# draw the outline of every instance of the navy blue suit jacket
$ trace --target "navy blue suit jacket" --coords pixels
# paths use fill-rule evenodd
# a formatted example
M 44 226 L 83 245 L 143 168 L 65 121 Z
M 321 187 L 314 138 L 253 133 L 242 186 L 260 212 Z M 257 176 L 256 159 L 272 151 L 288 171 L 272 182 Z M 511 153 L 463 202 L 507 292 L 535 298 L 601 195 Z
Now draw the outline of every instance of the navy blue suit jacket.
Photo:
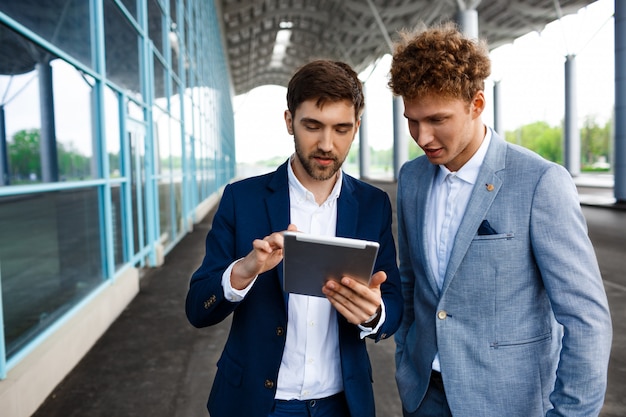
M 226 187 L 206 240 L 206 254 L 200 267 L 192 276 L 186 302 L 186 312 L 190 323 L 197 327 L 211 326 L 222 321 L 232 313 L 232 325 L 224 350 L 217 364 L 218 368 L 209 399 L 208 407 L 211 417 L 266 417 L 273 405 L 279 368 L 286 339 L 288 294 L 282 291 L 282 263 L 275 268 L 260 275 L 243 301 L 235 303 L 225 299 L 221 283 L 223 273 L 232 262 L 247 255 L 252 248 L 253 240 L 287 228 L 290 221 L 287 162 L 272 173 L 239 181 Z M 387 279 L 381 288 L 387 319 L 374 337 L 376 341 L 392 336 L 400 324 L 402 311 L 402 300 L 395 245 L 391 227 L 392 212 L 389 197 L 381 190 L 345 174 L 337 206 L 337 236 L 357 238 L 380 242 L 380 248 L 374 271 L 386 271 Z M 371 367 L 364 340 L 359 337 L 360 329 L 337 314 L 342 372 L 346 398 L 353 417 L 375 417 Z

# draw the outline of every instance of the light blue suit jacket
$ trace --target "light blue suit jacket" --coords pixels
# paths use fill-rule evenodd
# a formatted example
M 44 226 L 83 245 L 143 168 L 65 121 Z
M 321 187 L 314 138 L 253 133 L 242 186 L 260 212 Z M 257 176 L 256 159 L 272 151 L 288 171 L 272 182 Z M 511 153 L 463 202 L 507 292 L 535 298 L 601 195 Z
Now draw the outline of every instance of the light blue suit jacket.
M 561 166 L 547 161 L 525 149 L 505 142 L 494 133 L 456 237 L 441 292 L 427 258 L 429 241 L 425 232 L 427 202 L 437 167 L 421 156 L 401 168 L 398 185 L 398 229 L 400 271 L 405 307 L 401 326 L 396 335 L 396 378 L 404 409 L 411 411 L 417 410 L 427 390 L 433 357 L 439 352 L 443 379 L 450 408 L 455 417 L 505 416 L 509 417 L 572 416 L 589 417 L 598 415 L 604 400 L 612 331 L 607 299 L 574 184 L 568 172 Z M 481 235 L 477 232 L 483 220 L 487 220 L 497 234 Z
M 281 264 L 259 276 L 242 302 L 231 302 L 224 297 L 221 281 L 223 273 L 232 262 L 245 256 L 252 248 L 253 240 L 287 228 L 290 221 L 290 210 L 287 167 L 286 162 L 273 173 L 247 179 L 228 185 L 225 189 L 206 240 L 206 253 L 202 264 L 192 276 L 186 302 L 186 311 L 189 321 L 196 327 L 210 326 L 232 316 L 231 329 L 222 354 L 217 364 L 218 368 L 209 399 L 208 408 L 212 417 L 267 417 L 274 403 L 277 377 L 286 340 L 288 295 L 282 289 L 283 272 Z M 402 300 L 395 244 L 391 230 L 392 212 L 389 197 L 381 190 L 344 174 L 341 192 L 337 204 L 337 236 L 357 238 L 380 242 L 380 247 L 374 270 L 387 272 L 387 279 L 380 287 L 387 317 L 378 332 L 371 337 L 377 341 L 391 336 L 399 326 L 402 312 Z M 375 417 L 375 411 L 372 384 L 372 371 L 364 339 L 360 339 L 360 329 L 337 313 L 341 365 L 344 391 L 352 417 Z

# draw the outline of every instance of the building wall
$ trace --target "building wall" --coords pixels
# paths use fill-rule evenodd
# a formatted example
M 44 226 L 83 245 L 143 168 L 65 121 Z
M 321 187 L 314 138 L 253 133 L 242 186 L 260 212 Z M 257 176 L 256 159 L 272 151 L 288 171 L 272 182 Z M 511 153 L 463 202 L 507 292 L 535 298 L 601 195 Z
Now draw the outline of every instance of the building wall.
M 0 408 L 3 416 L 29 416 L 137 294 L 142 269 L 157 266 L 208 209 L 224 185 L 235 176 L 234 131 L 232 92 L 214 2 L 203 0 L 48 0 L 0 0 L 0 287 Z

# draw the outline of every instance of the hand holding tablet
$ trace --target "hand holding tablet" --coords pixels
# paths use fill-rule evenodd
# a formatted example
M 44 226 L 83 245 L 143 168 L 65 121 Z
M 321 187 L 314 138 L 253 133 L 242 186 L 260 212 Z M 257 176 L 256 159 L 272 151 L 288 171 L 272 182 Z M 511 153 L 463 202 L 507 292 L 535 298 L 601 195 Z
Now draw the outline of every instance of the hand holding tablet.
M 283 268 L 284 273 L 283 288 L 286 292 L 323 297 L 322 287 L 329 278 L 338 281 L 344 276 L 348 276 L 367 285 L 372 275 L 379 246 L 377 242 L 349 238 L 312 235 L 298 232 L 284 231 Z

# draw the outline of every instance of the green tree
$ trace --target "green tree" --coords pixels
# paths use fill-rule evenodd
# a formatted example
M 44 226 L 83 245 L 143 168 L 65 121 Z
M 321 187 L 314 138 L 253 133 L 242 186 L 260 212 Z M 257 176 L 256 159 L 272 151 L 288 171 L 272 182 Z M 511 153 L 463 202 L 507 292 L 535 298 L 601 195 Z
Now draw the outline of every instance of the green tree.
M 505 132 L 505 137 L 508 142 L 517 144 L 532 150 L 547 159 L 559 163 L 563 163 L 563 159 L 562 128 L 549 126 L 546 122 L 540 121 L 520 127 L 515 131 L 509 131 Z
M 609 160 L 611 132 L 610 131 L 610 124 L 606 123 L 603 127 L 598 125 L 594 116 L 587 116 L 580 131 L 581 141 L 581 158 L 583 167 L 591 167 L 600 160 L 608 161 Z
M 78 180 L 92 177 L 91 176 L 91 162 L 90 158 L 83 155 L 74 146 L 71 142 L 67 145 L 57 142 L 57 146 L 59 170 L 59 177 L 65 180 Z
M 8 145 L 9 163 L 11 175 L 18 180 L 28 179 L 32 173 L 40 179 L 41 175 L 40 149 L 39 145 L 40 137 L 39 129 L 20 130 L 13 136 L 13 140 Z

